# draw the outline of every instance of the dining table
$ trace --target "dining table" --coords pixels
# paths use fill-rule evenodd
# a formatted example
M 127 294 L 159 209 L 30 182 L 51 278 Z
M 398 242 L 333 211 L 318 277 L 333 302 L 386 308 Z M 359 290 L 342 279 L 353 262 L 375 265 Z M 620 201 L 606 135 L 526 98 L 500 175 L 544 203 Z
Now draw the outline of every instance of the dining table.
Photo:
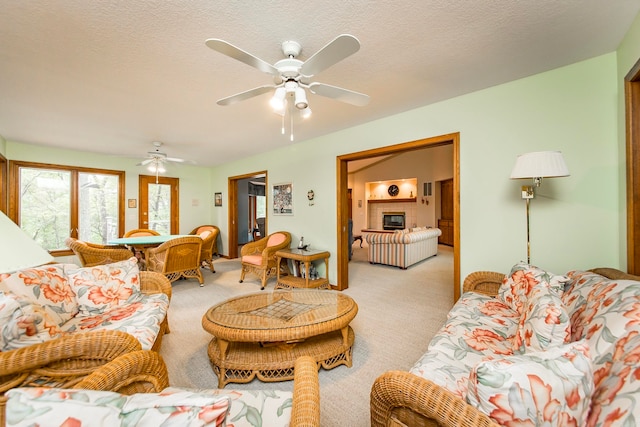
M 177 238 L 191 236 L 189 235 L 149 235 L 145 236 L 138 236 L 124 237 L 112 239 L 107 242 L 110 245 L 121 245 L 125 246 L 132 251 L 132 255 L 137 257 L 140 270 L 146 270 L 145 251 L 148 248 L 158 246 L 170 240 Z

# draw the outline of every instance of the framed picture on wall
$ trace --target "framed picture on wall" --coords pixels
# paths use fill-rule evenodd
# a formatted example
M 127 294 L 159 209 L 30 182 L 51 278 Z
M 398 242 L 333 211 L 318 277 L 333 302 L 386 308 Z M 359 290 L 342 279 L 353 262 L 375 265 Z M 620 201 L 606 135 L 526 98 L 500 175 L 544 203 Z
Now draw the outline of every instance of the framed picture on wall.
M 214 205 L 217 207 L 221 207 L 222 205 L 222 193 L 220 192 L 216 192 L 214 195 Z
M 272 188 L 273 212 L 274 215 L 293 215 L 293 193 L 292 182 L 275 184 L 274 184 Z

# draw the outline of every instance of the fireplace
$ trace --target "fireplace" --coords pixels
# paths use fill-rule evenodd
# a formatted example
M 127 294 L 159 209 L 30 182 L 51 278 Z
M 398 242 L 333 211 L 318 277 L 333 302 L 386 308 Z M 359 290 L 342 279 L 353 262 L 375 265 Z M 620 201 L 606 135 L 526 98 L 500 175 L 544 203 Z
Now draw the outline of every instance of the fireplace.
M 405 229 L 405 212 L 383 212 L 383 230 L 388 230 Z

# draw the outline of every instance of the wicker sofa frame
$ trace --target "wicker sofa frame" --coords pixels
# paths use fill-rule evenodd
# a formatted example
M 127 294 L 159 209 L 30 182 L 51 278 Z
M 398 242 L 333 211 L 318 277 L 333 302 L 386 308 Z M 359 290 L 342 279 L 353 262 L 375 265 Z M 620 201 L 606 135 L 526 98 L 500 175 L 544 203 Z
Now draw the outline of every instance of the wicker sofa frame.
M 489 417 L 450 392 L 428 380 L 405 371 L 388 371 L 377 378 L 372 387 L 370 397 L 371 427 L 394 426 L 416 426 L 499 427 L 499 425 Z M 495 297 L 505 276 L 502 272 L 480 271 L 469 274 L 463 282 L 463 292 L 475 292 Z M 621 279 L 640 280 L 640 278 L 611 268 L 596 268 L 589 271 L 611 279 Z
M 167 368 L 161 356 L 157 352 L 129 348 L 118 340 L 98 339 L 97 343 L 107 352 L 109 346 L 118 348 L 119 352 L 112 352 L 107 362 L 98 367 L 91 367 L 89 371 L 64 385 L 54 385 L 58 387 L 113 391 L 128 395 L 136 393 L 157 393 L 169 386 Z M 307 356 L 296 359 L 291 418 L 290 427 L 320 427 L 320 396 L 318 374 L 318 366 L 312 357 Z M 6 400 L 3 395 L 0 399 L 0 427 L 5 427 L 5 414 Z M 82 360 L 83 349 L 76 348 L 76 352 L 80 354 L 77 359 Z M 94 353 L 95 347 L 86 350 L 85 356 L 89 358 L 89 353 Z M 103 334 L 95 331 L 95 335 L 128 335 L 123 333 L 113 334 Z M 58 354 L 71 349 L 65 346 Z M 135 340 L 128 343 L 131 347 L 135 347 Z M 12 387 L 22 386 L 17 384 Z

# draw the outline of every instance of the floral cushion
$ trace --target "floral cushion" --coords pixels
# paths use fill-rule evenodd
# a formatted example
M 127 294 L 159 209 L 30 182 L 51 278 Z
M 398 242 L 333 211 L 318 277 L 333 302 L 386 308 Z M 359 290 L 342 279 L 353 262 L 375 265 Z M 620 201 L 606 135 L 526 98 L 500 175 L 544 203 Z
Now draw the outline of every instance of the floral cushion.
M 227 418 L 227 425 L 230 427 L 253 427 L 257 426 L 280 427 L 288 427 L 290 422 L 293 396 L 292 392 L 273 390 L 244 390 L 222 389 L 210 389 L 208 390 L 190 390 L 194 392 L 210 394 L 220 396 L 228 396 L 231 400 L 231 408 Z M 179 388 L 168 387 L 165 391 L 180 390 Z
M 524 263 L 518 263 L 512 267 L 511 272 L 504 279 L 498 291 L 498 298 L 507 305 L 519 313 L 522 314 L 526 300 L 534 287 L 541 283 L 545 283 L 560 296 L 563 294 L 565 283 L 569 282 L 569 278 L 551 273 L 534 266 Z
M 21 295 L 42 306 L 49 308 L 51 312 L 56 312 L 59 327 L 74 316 L 78 311 L 78 304 L 75 295 L 66 277 L 65 268 L 72 266 L 78 268 L 73 264 L 52 264 L 39 267 L 24 269 L 11 274 L 0 274 L 0 291 L 10 292 L 17 295 Z
M 43 307 L 33 302 L 21 295 L 16 295 L 9 293 L 0 292 L 0 351 L 7 351 L 47 341 L 60 335 L 56 317 L 50 313 Z
M 101 314 L 115 307 L 128 305 L 140 299 L 140 278 L 138 265 L 135 257 L 129 258 L 131 259 L 110 264 L 91 267 L 66 269 L 70 285 L 76 295 L 80 313 L 85 316 L 89 316 Z
M 640 370 L 638 366 L 640 351 L 640 282 L 628 280 L 610 280 L 594 273 L 579 271 L 568 272 L 571 281 L 563 296 L 563 300 L 568 309 L 572 326 L 572 340 L 586 339 L 589 344 L 594 372 L 595 391 L 592 400 L 592 409 L 587 426 L 614 423 L 617 425 L 640 425 L 640 403 L 637 398 L 640 394 Z
M 104 312 L 86 316 L 79 314 L 61 327 L 63 333 L 83 332 L 106 329 L 123 331 L 133 336 L 140 341 L 142 349 L 148 350 L 152 348 L 159 333 L 161 324 L 166 316 L 169 305 L 168 297 L 164 294 L 141 294 L 138 301 L 115 307 Z
M 462 398 L 466 393 L 469 373 L 474 365 L 488 357 L 513 354 L 512 339 L 516 332 L 520 315 L 496 299 L 485 295 L 470 292 L 462 295 L 449 313 L 448 319 L 429 344 L 427 351 L 409 371 L 414 374 L 430 380 L 447 389 Z
M 532 352 L 479 363 L 471 372 L 467 397 L 469 403 L 488 415 L 501 425 L 576 426 L 585 425 L 589 409 L 590 397 L 593 392 L 593 375 L 590 363 L 588 345 L 583 341 L 553 348 L 543 352 Z
M 230 406 L 230 399 L 226 396 L 222 396 L 177 390 L 158 393 L 141 393 L 128 396 L 108 391 L 31 388 L 17 388 L 7 391 L 8 400 L 6 406 L 6 425 L 10 427 L 42 425 L 95 427 L 110 426 L 145 426 L 154 427 L 162 425 L 189 426 L 223 426 Z
M 518 330 L 513 341 L 513 348 L 515 353 L 522 353 L 532 351 L 543 351 L 549 348 L 559 346 L 570 341 L 571 331 L 569 316 L 559 296 L 546 285 L 540 284 L 532 289 L 525 303 L 523 312 L 519 322 Z

